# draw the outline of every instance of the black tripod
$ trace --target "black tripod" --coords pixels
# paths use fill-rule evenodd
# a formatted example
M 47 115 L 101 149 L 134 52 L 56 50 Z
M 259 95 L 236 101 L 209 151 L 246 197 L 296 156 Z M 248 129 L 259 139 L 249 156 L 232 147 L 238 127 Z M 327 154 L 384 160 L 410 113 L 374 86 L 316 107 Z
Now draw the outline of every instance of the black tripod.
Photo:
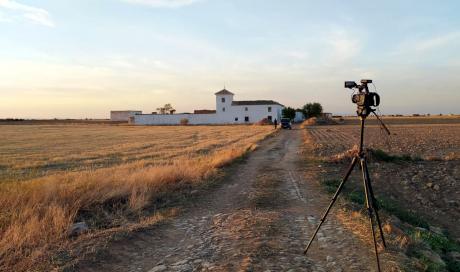
M 373 238 L 377 267 L 377 271 L 381 271 L 375 231 L 374 226 L 374 217 L 377 223 L 384 248 L 386 248 L 386 244 L 378 212 L 377 202 L 374 196 L 368 169 L 366 157 L 364 149 L 364 136 L 365 120 L 372 111 L 388 134 L 390 133 L 387 127 L 383 123 L 375 112 L 371 107 L 373 105 L 365 104 L 361 105 L 358 103 L 358 116 L 360 117 L 361 125 L 360 142 L 358 154 L 353 159 L 348 170 L 342 180 L 337 190 L 334 195 L 330 204 L 324 213 L 318 226 L 315 231 L 304 252 L 306 255 L 313 241 L 337 199 L 350 175 L 357 163 L 359 162 L 361 168 L 366 204 Z M 362 95 L 368 94 L 367 85 L 362 81 L 364 87 L 366 91 Z

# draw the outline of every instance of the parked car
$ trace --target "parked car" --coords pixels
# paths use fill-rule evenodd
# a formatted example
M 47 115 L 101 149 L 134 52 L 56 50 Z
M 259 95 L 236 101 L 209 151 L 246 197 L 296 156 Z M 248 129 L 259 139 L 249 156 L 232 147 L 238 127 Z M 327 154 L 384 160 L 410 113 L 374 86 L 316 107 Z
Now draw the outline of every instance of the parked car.
M 292 129 L 291 122 L 292 121 L 288 118 L 282 118 L 280 124 L 281 122 L 281 128 L 286 129 Z

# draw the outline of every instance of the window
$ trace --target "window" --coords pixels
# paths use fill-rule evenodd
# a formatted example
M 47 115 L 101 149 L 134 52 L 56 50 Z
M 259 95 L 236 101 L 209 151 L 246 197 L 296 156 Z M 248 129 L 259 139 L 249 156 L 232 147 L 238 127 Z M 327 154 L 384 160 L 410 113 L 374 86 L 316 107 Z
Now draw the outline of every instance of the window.
M 245 122 L 249 122 L 249 116 L 245 116 Z
M 223 106 L 222 111 L 225 112 L 226 110 L 225 106 L 224 108 Z
M 221 99 L 222 103 L 225 103 L 225 98 L 223 96 Z
M 248 111 L 248 107 L 245 107 L 245 111 Z
M 238 117 L 235 117 L 235 122 L 239 121 L 238 120 Z
M 272 121 L 272 116 L 268 116 L 268 120 L 271 121 Z
M 272 112 L 272 107 L 268 107 L 268 112 Z

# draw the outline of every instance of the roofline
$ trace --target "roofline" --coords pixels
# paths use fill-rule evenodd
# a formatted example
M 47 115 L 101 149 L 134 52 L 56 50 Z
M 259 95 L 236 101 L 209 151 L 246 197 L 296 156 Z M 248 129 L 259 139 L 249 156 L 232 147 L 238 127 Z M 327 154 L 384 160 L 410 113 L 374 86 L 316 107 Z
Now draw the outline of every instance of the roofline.
M 235 95 L 235 94 L 231 92 L 224 88 L 224 89 L 221 90 L 215 93 L 215 95 L 218 95 L 222 93 L 224 95 Z
M 142 112 L 142 110 L 112 110 L 109 112 Z
M 285 107 L 284 105 L 276 101 L 272 100 L 248 100 L 246 101 L 232 101 L 232 106 L 250 106 L 267 105 L 278 105 L 284 107 Z M 264 102 L 268 102 L 264 104 L 265 103 L 255 104 L 251 104 L 251 102 L 260 102 L 258 101 Z M 234 105 L 239 103 L 243 103 L 242 104 L 236 105 Z M 248 104 L 243 104 L 246 103 Z

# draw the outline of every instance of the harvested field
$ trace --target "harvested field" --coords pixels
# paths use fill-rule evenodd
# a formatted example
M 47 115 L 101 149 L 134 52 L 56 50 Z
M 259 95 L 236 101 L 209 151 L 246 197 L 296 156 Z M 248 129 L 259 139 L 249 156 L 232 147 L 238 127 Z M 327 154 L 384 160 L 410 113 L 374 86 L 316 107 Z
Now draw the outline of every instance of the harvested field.
M 37 269 L 48 270 L 50 252 L 64 248 L 69 242 L 68 229 L 74 222 L 85 221 L 93 235 L 100 231 L 128 225 L 132 222 L 157 220 L 143 211 L 174 192 L 199 185 L 216 174 L 216 169 L 241 156 L 273 131 L 272 126 L 236 126 L 150 127 L 116 126 L 99 124 L 54 125 L 1 125 L 0 130 L 0 214 L 0 270 L 29 270 L 33 266 Z M 44 267 L 37 268 L 37 263 Z
M 460 115 L 446 115 L 444 116 L 403 116 L 399 117 L 391 116 L 386 116 L 382 117 L 387 125 L 406 125 L 413 124 L 417 125 L 422 124 L 456 124 L 460 123 Z M 344 125 L 357 125 L 360 123 L 359 119 L 354 116 L 350 117 L 334 118 L 335 121 Z M 367 124 L 373 125 L 377 124 L 377 119 L 371 114 L 366 121 Z
M 390 209 L 399 226 L 409 223 L 413 228 L 403 227 L 412 231 L 416 230 L 436 237 L 444 235 L 451 238 L 435 238 L 446 242 L 440 247 L 435 246 L 428 247 L 432 240 L 423 241 L 414 247 L 422 246 L 418 254 L 428 248 L 437 252 L 443 259 L 449 271 L 458 271 L 460 260 L 455 261 L 451 256 L 457 256 L 460 245 L 460 124 L 453 123 L 451 118 L 444 125 L 442 120 L 437 120 L 436 124 L 415 123 L 405 124 L 388 122 L 392 134 L 389 138 L 377 125 L 370 125 L 366 127 L 365 139 L 365 146 L 372 149 L 369 167 L 373 184 L 377 197 L 383 201 L 383 205 Z M 341 179 L 348 166 L 349 158 L 339 160 L 336 158 L 344 158 L 344 154 L 349 154 L 348 150 L 359 142 L 359 124 L 354 125 L 316 126 L 307 126 L 305 132 L 305 140 L 307 145 L 312 146 L 312 150 L 317 156 L 322 172 L 322 181 L 336 181 Z M 357 193 L 361 190 L 361 179 L 360 172 L 356 169 L 347 185 L 348 189 L 356 200 Z M 426 269 L 433 264 L 421 264 Z M 419 235 L 412 238 L 421 239 Z
M 25 180 L 37 177 L 72 171 L 91 170 L 136 162 L 142 162 L 149 166 L 165 165 L 172 164 L 174 160 L 187 159 L 191 160 L 207 156 L 225 149 L 241 146 L 252 142 L 271 130 L 271 128 L 260 126 L 251 126 L 249 130 L 244 126 L 230 127 L 226 126 L 194 127 L 146 127 L 79 124 L 75 125 L 60 125 L 7 125 L 1 126 L 0 135 L 2 139 L 0 146 L 0 182 Z
M 366 126 L 365 135 L 365 146 L 375 149 L 380 149 L 386 152 L 397 155 L 404 155 L 406 154 L 428 160 L 440 159 L 441 160 L 447 160 L 460 159 L 460 123 L 458 124 L 407 124 L 388 125 L 392 135 L 388 136 L 379 126 L 373 125 Z M 358 125 L 337 125 L 333 126 L 313 126 L 308 128 L 311 139 L 317 147 L 318 156 L 331 156 L 346 151 L 359 142 L 360 132 Z

